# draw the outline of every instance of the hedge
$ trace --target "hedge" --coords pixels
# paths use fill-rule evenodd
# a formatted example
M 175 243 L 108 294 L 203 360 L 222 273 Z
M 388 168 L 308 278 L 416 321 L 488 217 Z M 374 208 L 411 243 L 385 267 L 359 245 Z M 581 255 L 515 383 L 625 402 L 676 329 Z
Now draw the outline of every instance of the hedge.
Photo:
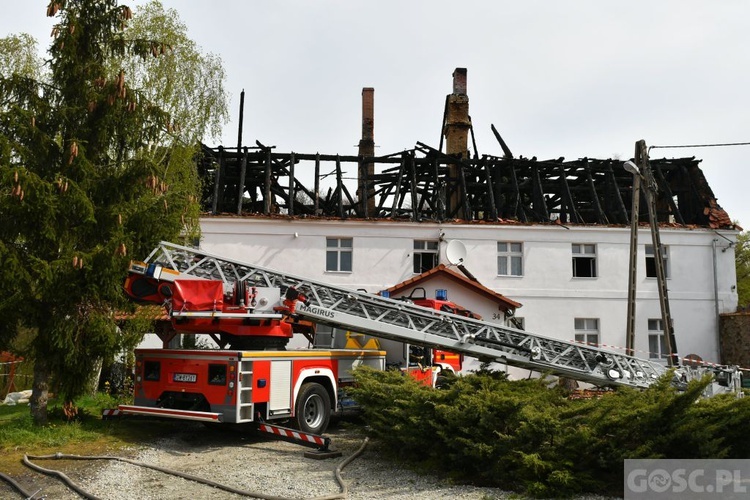
M 364 407 L 364 418 L 372 434 L 394 458 L 444 474 L 454 480 L 502 488 L 537 497 L 562 497 L 585 493 L 623 495 L 623 460 L 630 458 L 747 458 L 750 454 L 750 397 L 739 398 L 729 395 L 701 398 L 702 392 L 710 380 L 692 383 L 684 392 L 676 391 L 667 375 L 646 390 L 620 388 L 597 398 L 578 400 L 570 399 L 567 391 L 545 379 L 509 381 L 504 373 L 488 371 L 452 378 L 446 388 L 434 389 L 423 386 L 396 370 L 384 371 L 360 368 L 355 371 L 356 387 L 351 390 L 353 397 Z

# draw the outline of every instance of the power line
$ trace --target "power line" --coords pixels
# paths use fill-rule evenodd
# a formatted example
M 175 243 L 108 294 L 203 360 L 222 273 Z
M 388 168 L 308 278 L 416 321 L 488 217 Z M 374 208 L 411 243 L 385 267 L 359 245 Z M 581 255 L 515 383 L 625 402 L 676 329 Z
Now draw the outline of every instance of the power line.
M 663 149 L 670 148 L 691 148 L 714 147 L 741 146 L 750 145 L 750 142 L 741 142 L 737 143 L 726 143 L 704 144 L 682 145 L 670 145 L 660 146 L 658 145 L 650 146 L 649 149 L 655 149 L 659 148 Z

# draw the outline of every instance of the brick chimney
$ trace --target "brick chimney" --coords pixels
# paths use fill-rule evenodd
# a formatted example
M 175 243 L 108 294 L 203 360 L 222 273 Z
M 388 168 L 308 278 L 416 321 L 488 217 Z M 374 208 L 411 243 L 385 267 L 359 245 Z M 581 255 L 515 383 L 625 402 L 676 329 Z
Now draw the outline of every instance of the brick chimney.
M 468 135 L 471 124 L 469 116 L 469 99 L 467 93 L 467 72 L 466 68 L 456 68 L 453 74 L 453 93 L 449 95 L 447 100 L 446 119 L 444 133 L 446 140 L 446 154 L 457 155 L 463 158 L 468 158 Z
M 456 68 L 453 74 L 453 93 L 447 96 L 445 114 L 444 134 L 446 141 L 446 153 L 465 159 L 469 157 L 468 148 L 468 136 L 471 125 L 469 114 L 469 99 L 467 93 L 467 68 Z M 459 179 L 460 171 L 458 165 L 450 165 L 448 171 L 452 190 L 447 202 L 448 213 L 452 213 L 460 205 L 462 197 L 459 188 L 462 184 Z M 463 208 L 456 212 L 456 218 L 464 219 L 468 217 Z
M 367 87 L 362 89 L 362 133 L 358 153 L 361 158 L 374 157 L 374 88 Z M 371 217 L 375 216 L 375 200 L 373 184 L 374 171 L 374 163 L 360 161 L 358 171 L 358 186 L 357 191 L 358 201 L 366 217 Z M 366 184 L 369 184 L 370 188 L 366 188 Z

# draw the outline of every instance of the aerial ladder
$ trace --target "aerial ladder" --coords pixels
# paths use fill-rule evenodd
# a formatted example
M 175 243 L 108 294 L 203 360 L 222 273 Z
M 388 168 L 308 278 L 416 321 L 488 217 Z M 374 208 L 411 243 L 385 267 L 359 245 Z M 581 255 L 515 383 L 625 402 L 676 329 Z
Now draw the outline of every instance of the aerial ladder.
M 646 389 L 669 370 L 660 363 L 596 346 L 557 339 L 481 320 L 418 306 L 405 301 L 345 288 L 213 254 L 202 250 L 162 241 L 142 263 L 131 263 L 130 272 L 165 281 L 200 279 L 222 281 L 228 289 L 241 284 L 243 288 L 279 289 L 279 303 L 275 311 L 296 318 L 392 340 L 460 353 L 483 361 L 494 362 L 568 378 L 601 387 L 620 386 Z M 740 370 L 734 367 L 705 364 L 700 366 L 683 366 L 674 369 L 674 382 L 681 385 L 710 373 L 714 381 L 707 390 L 708 395 L 725 392 L 742 394 Z

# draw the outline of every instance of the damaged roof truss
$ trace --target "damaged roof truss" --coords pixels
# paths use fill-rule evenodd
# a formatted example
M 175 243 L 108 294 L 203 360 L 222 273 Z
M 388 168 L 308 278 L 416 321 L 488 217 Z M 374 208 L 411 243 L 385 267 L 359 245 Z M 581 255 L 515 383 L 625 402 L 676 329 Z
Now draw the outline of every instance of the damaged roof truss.
M 463 159 L 448 155 L 419 142 L 414 149 L 386 156 L 371 157 L 290 153 L 279 153 L 257 142 L 257 148 L 204 148 L 198 170 L 203 180 L 203 210 L 212 214 L 273 215 L 425 221 L 461 220 L 466 221 L 618 225 L 630 224 L 633 175 L 624 169 L 620 160 L 584 158 L 572 161 L 500 157 L 486 155 Z M 717 228 L 733 227 L 727 215 L 719 206 L 695 158 L 665 159 L 650 160 L 657 187 L 657 217 L 659 222 Z M 350 171 L 358 174 L 357 178 L 345 177 Z M 327 187 L 321 194 L 321 180 Z

